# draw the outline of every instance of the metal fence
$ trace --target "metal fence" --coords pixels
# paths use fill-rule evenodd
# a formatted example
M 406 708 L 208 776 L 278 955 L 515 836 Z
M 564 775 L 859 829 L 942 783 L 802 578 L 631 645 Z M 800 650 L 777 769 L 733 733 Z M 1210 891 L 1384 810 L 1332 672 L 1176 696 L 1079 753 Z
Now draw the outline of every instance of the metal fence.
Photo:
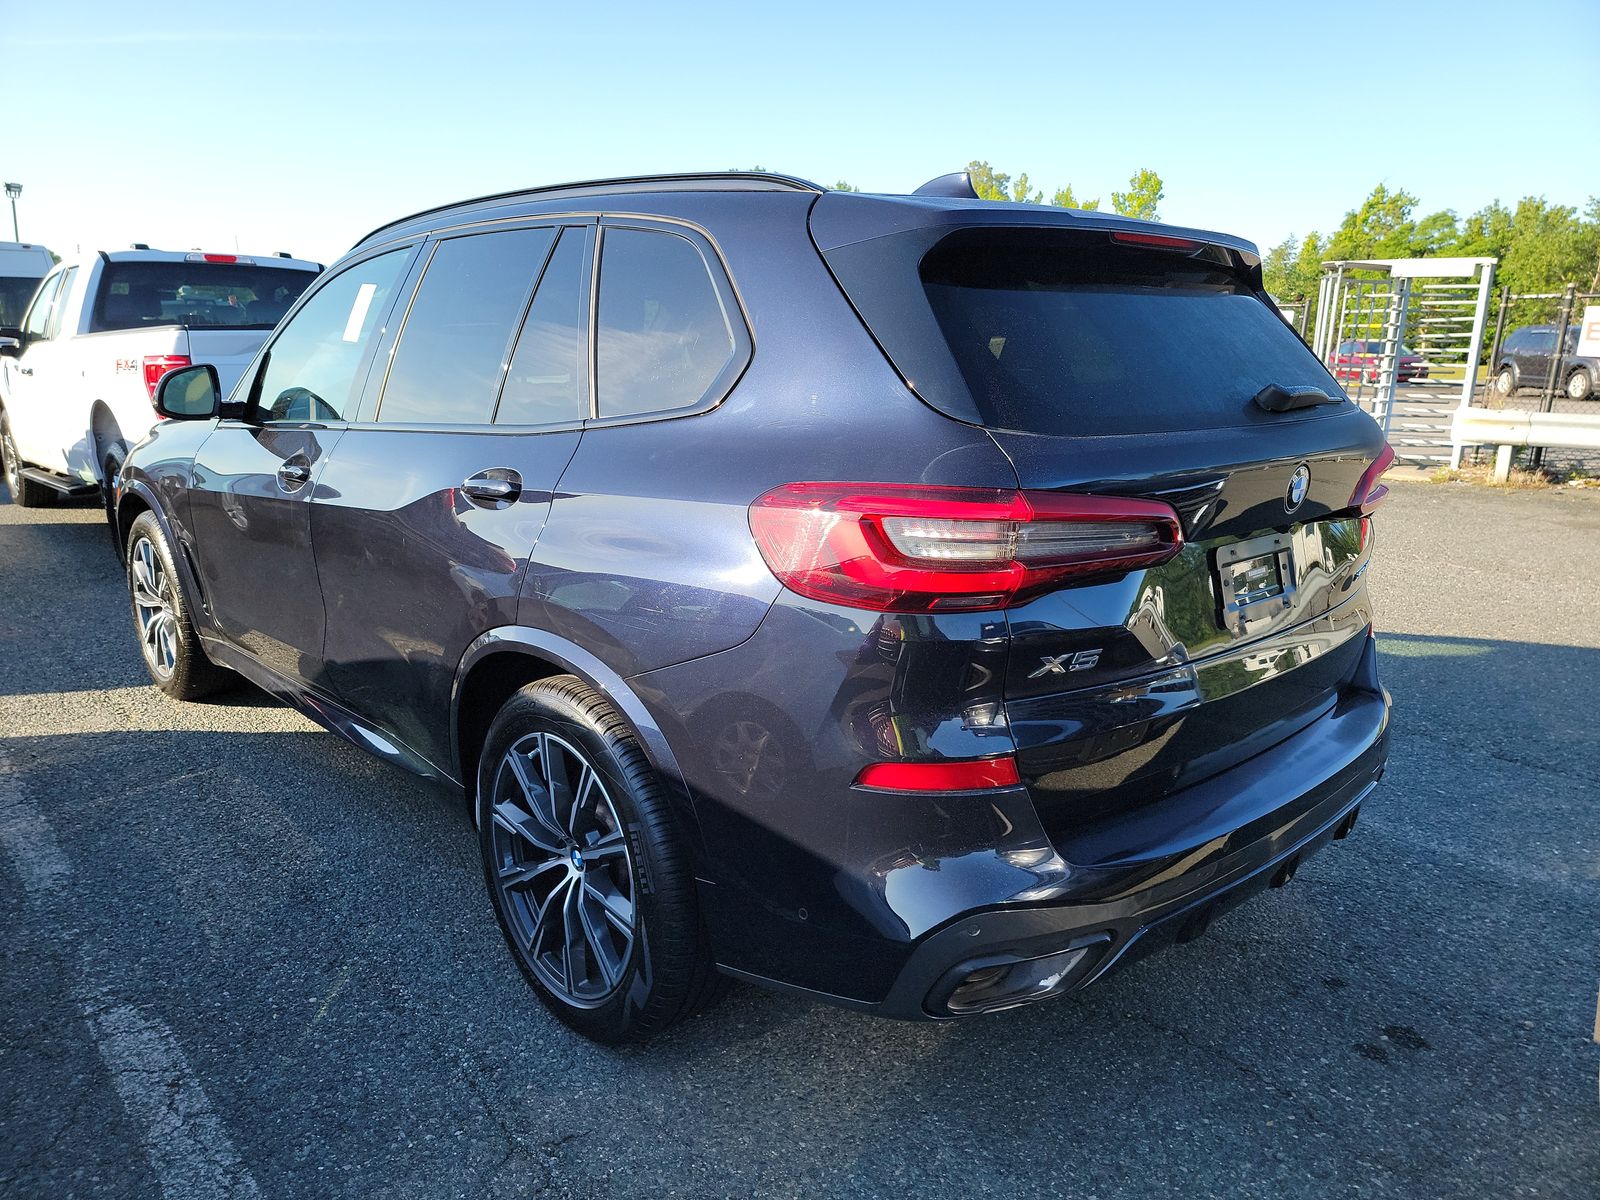
M 1600 378 L 1595 363 L 1578 360 L 1573 352 L 1586 306 L 1600 304 L 1600 292 L 1582 291 L 1574 283 L 1558 291 L 1520 294 L 1503 287 L 1497 298 L 1493 338 L 1484 362 L 1478 398 L 1473 403 L 1490 408 L 1512 408 L 1532 411 L 1600 415 Z M 1525 452 L 1523 466 L 1559 470 L 1600 470 L 1600 461 L 1592 450 L 1532 449 Z M 1516 333 L 1529 330 L 1538 331 L 1539 342 L 1530 353 L 1517 345 Z

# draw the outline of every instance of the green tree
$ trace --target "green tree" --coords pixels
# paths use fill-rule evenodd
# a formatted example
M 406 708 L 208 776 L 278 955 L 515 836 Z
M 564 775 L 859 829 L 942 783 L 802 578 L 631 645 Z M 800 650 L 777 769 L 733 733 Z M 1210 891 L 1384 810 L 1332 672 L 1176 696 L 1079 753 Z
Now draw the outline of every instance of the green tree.
M 1158 220 L 1158 207 L 1165 194 L 1162 178 L 1154 171 L 1148 168 L 1140 168 L 1130 178 L 1128 192 L 1112 192 L 1111 201 L 1113 210 L 1119 215 L 1148 220 Z
M 838 180 L 832 190 L 844 192 L 859 192 L 861 189 L 843 180 Z
M 1416 227 L 1411 215 L 1418 202 L 1416 197 L 1402 190 L 1391 191 L 1380 182 L 1359 207 L 1347 213 L 1339 228 L 1330 238 L 1329 257 L 1336 260 L 1357 260 L 1379 258 L 1398 258 L 1410 256 Z
M 1043 198 L 1043 192 L 1031 192 L 1029 178 L 1026 173 L 1019 175 L 1014 182 L 1009 174 L 995 171 L 987 161 L 974 160 L 967 165 L 967 172 L 974 191 L 980 199 L 1039 204 Z
M 1085 211 L 1097 211 L 1101 205 L 1098 198 L 1092 200 L 1080 201 L 1075 197 L 1072 187 L 1069 185 L 1057 190 L 1054 194 L 1050 203 L 1054 206 L 1077 209 Z

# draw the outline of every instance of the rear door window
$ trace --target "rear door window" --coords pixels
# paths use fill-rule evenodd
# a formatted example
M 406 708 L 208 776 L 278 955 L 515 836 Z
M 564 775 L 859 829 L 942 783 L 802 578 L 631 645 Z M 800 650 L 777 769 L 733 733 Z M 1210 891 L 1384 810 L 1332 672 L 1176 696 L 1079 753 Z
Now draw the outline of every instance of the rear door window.
M 1314 356 L 1234 267 L 1184 253 L 1116 245 L 1104 234 L 1089 236 L 1030 230 L 957 232 L 930 250 L 919 267 L 924 292 L 985 425 L 996 428 L 1048 434 L 1111 435 L 1227 426 L 1261 419 L 1250 401 L 1265 385 L 1313 386 L 1337 395 L 1336 385 Z
M 539 425 L 580 421 L 588 416 L 587 381 L 587 345 L 583 336 L 586 299 L 584 284 L 587 238 L 584 228 L 571 227 L 564 229 L 540 279 L 517 340 L 493 422 L 504 425 Z
M 741 351 L 730 303 L 696 241 L 673 232 L 610 226 L 604 230 L 600 261 L 595 384 L 598 416 L 603 419 L 691 408 L 716 397 L 712 394 Z
M 440 242 L 429 262 L 399 336 L 376 417 L 379 422 L 423 424 L 488 424 L 492 419 L 512 340 L 557 233 L 553 226 L 455 237 Z

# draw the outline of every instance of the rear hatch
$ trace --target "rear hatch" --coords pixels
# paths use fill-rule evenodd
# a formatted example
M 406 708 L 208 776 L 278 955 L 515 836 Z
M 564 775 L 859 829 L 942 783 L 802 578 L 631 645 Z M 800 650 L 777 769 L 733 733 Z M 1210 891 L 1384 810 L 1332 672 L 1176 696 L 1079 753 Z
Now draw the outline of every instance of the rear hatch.
M 1024 491 L 1092 493 L 1162 499 L 1179 512 L 1186 541 L 1179 554 L 1158 566 L 1051 592 L 1007 612 L 1011 637 L 1004 697 L 1023 772 L 1042 816 L 1060 842 L 1091 835 L 1096 821 L 1155 803 L 1283 742 L 1331 710 L 1357 670 L 1370 620 L 1362 587 L 1369 537 L 1353 505 L 1367 469 L 1384 450 L 1381 434 L 1283 321 L 1261 287 L 1258 260 L 1244 245 L 1202 234 L 1177 236 L 1131 222 L 1036 221 L 1032 225 L 904 231 L 823 249 L 836 276 L 891 358 L 925 400 L 953 417 L 984 426 L 1012 461 Z M 1270 384 L 1315 404 L 1271 412 L 1254 400 Z

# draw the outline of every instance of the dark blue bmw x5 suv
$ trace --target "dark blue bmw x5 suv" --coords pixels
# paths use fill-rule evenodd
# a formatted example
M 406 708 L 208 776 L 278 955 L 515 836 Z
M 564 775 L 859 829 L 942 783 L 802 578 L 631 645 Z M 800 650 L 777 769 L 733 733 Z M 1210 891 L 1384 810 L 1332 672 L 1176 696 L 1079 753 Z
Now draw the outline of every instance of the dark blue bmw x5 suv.
M 113 504 L 141 646 L 157 686 L 188 699 L 240 674 L 393 764 L 461 786 L 475 807 L 489 896 L 517 963 L 560 1019 L 604 1042 L 650 1036 L 743 977 L 885 1016 L 945 1019 L 1003 1009 L 1080 988 L 1150 947 L 1195 936 L 1219 910 L 1290 877 L 1308 854 L 1349 832 L 1385 765 L 1389 703 L 1378 681 L 1365 577 L 1388 452 L 1379 431 L 1275 312 L 1251 244 L 1226 236 L 1056 208 L 979 202 L 957 176 L 904 196 L 841 194 L 781 176 L 728 174 L 610 181 L 505 194 L 422 213 L 376 230 L 307 291 L 227 398 L 207 366 L 172 372 L 159 387 L 161 421 L 123 467 Z

